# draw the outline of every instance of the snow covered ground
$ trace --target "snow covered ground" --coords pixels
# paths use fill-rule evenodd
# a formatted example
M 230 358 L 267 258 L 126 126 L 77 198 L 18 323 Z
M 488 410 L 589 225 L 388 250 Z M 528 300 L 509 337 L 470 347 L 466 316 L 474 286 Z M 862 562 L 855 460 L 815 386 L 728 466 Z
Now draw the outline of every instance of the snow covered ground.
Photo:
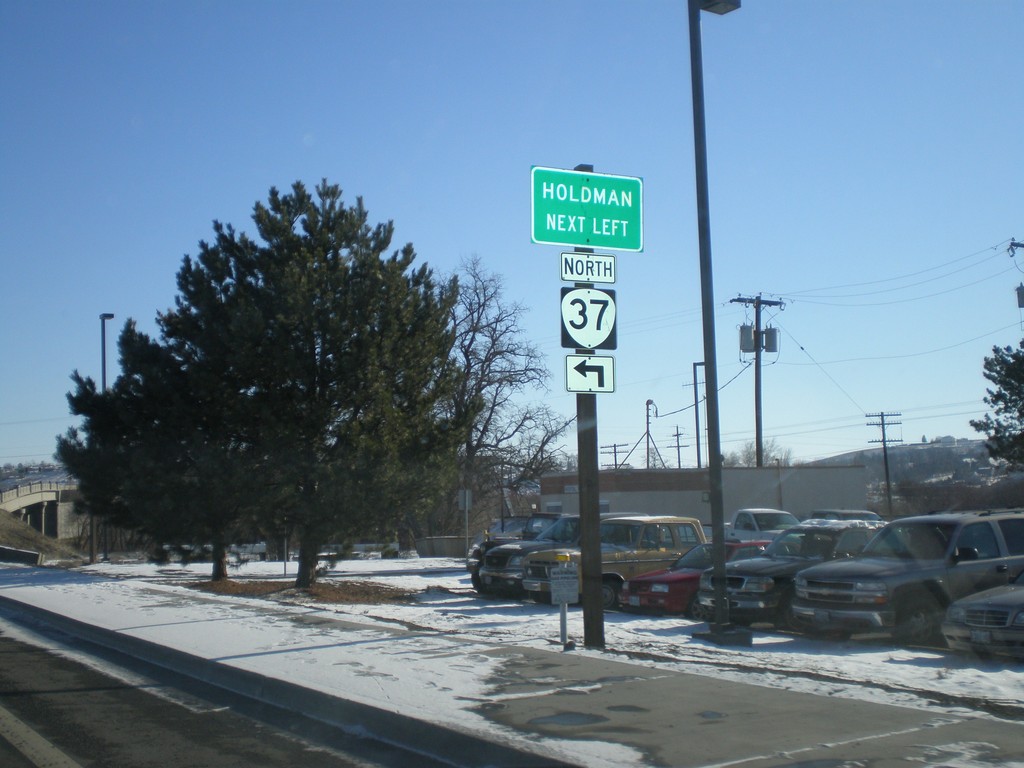
M 838 642 L 817 640 L 780 633 L 755 631 L 751 648 L 723 648 L 693 637 L 707 626 L 681 617 L 648 616 L 610 612 L 605 614 L 606 651 L 620 660 L 647 665 L 655 663 L 682 671 L 831 696 L 851 697 L 906 706 L 927 706 L 951 712 L 974 711 L 1024 713 L 1024 664 L 1011 661 L 985 661 L 948 652 L 901 648 L 884 639 Z M 428 558 L 343 560 L 323 579 L 372 581 L 417 592 L 415 604 L 316 605 L 317 609 L 369 624 L 402 626 L 465 638 L 468 644 L 492 643 L 550 649 L 559 647 L 560 623 L 558 607 L 500 598 L 482 598 L 473 591 L 461 560 Z M 210 564 L 156 566 L 156 564 L 98 564 L 81 568 L 82 572 L 116 577 L 140 585 L 176 585 L 209 579 Z M 232 570 L 234 579 L 295 579 L 295 564 L 249 562 Z M 583 624 L 580 606 L 569 606 L 568 636 L 582 646 Z M 96 601 L 96 610 L 110 610 L 110 604 Z M 575 654 L 603 653 L 579 648 Z

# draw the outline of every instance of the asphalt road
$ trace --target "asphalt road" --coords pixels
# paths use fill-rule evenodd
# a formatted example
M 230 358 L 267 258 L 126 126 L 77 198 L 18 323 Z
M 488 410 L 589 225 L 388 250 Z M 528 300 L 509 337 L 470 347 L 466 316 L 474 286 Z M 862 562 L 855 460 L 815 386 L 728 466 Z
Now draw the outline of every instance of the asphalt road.
M 0 764 L 8 768 L 76 768 L 165 768 L 169 765 L 220 768 L 288 767 L 314 764 L 320 768 L 379 768 L 415 764 L 420 768 L 432 768 L 432 761 L 386 745 L 343 735 L 273 710 L 247 711 L 250 704 L 213 689 L 205 690 L 190 681 L 172 680 L 159 671 L 110 667 L 109 657 L 98 668 L 10 638 L 9 626 L 0 619 Z M 117 670 L 113 676 L 101 670 L 105 667 Z

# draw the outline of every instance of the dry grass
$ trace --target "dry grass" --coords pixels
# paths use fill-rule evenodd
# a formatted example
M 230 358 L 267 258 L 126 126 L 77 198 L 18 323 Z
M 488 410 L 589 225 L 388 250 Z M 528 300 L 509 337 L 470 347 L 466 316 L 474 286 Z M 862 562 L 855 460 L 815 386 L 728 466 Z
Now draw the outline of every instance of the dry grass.
M 291 582 L 273 581 L 239 580 L 226 579 L 219 581 L 206 581 L 191 585 L 195 589 L 216 594 L 249 597 L 265 597 L 289 600 L 299 597 L 310 598 L 318 602 L 340 604 L 361 604 L 406 603 L 412 601 L 414 595 L 410 592 L 369 582 L 347 581 L 342 583 L 334 582 L 318 582 L 308 589 L 296 590 Z
M 16 549 L 40 552 L 47 561 L 58 561 L 62 564 L 77 565 L 85 560 L 86 556 L 67 543 L 47 537 L 37 531 L 17 517 L 7 512 L 0 512 L 0 545 Z

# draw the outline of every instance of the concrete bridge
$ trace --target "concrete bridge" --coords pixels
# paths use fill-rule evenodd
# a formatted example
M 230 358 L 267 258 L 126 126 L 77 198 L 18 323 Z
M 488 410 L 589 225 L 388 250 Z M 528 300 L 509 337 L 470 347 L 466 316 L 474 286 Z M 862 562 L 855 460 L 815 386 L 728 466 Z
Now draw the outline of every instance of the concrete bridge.
M 0 492 L 0 513 L 10 514 L 22 520 L 44 535 L 54 538 L 69 538 L 76 535 L 74 528 L 73 504 L 77 493 L 77 482 L 68 480 L 28 482 Z

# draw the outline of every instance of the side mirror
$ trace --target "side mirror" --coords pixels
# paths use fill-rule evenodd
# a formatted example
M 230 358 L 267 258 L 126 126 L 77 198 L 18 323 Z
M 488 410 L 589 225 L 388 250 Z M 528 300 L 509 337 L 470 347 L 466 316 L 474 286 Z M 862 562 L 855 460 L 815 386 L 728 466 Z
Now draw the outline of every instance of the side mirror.
M 972 547 L 959 547 L 955 557 L 955 562 L 974 561 L 979 559 L 979 554 L 977 549 Z

